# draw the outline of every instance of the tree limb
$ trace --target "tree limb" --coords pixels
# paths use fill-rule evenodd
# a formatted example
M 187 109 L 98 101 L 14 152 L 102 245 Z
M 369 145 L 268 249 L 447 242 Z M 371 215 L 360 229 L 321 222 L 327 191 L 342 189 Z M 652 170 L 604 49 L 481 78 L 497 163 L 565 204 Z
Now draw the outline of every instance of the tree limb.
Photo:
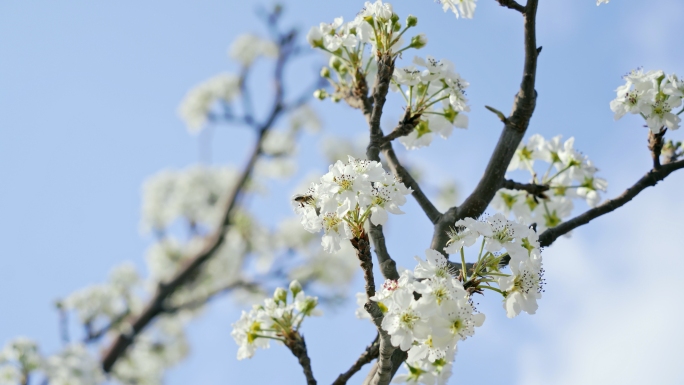
M 116 336 L 111 344 L 105 351 L 101 361 L 104 372 L 110 372 L 117 361 L 125 352 L 135 339 L 156 317 L 164 312 L 166 300 L 179 288 L 190 280 L 202 266 L 214 256 L 225 240 L 226 231 L 232 225 L 232 215 L 244 188 L 251 176 L 255 165 L 262 152 L 262 144 L 267 133 L 286 107 L 282 104 L 284 99 L 283 80 L 284 67 L 292 51 L 294 40 L 296 35 L 293 30 L 288 33 L 282 34 L 278 39 L 279 50 L 274 72 L 275 97 L 271 111 L 265 122 L 257 127 L 257 139 L 246 164 L 237 182 L 230 193 L 226 202 L 222 220 L 215 232 L 206 239 L 204 247 L 181 268 L 168 282 L 160 283 L 155 293 L 139 315 L 132 320 L 130 331 L 126 333 L 121 333 Z
M 501 188 L 504 188 L 512 190 L 516 190 L 525 191 L 530 194 L 537 197 L 542 198 L 546 198 L 544 192 L 548 191 L 551 188 L 547 185 L 532 184 L 525 184 L 513 181 L 514 180 L 505 179 L 502 184 Z
M 520 88 L 516 96 L 511 114 L 506 118 L 504 128 L 483 175 L 475 189 L 466 199 L 460 207 L 453 207 L 444 213 L 436 225 L 431 245 L 432 249 L 442 251 L 448 240 L 447 230 L 455 221 L 467 217 L 477 218 L 484 212 L 502 183 L 507 167 L 513 156 L 527 129 L 536 104 L 535 80 L 539 51 L 536 45 L 536 15 L 538 0 L 529 0 L 523 11 L 524 21 L 524 40 L 525 54 L 524 69 Z M 513 4 L 514 9 L 519 9 Z
M 379 335 L 376 335 L 375 340 L 371 344 L 367 346 L 365 350 L 351 367 L 348 371 L 339 375 L 332 385 L 345 385 L 350 378 L 359 371 L 362 367 L 378 357 L 379 351 Z
M 589 210 L 584 213 L 557 226 L 549 229 L 540 234 L 539 240 L 542 247 L 551 245 L 557 238 L 580 226 L 588 223 L 592 220 L 600 216 L 613 211 L 630 201 L 642 191 L 648 187 L 654 186 L 665 178 L 674 171 L 684 168 L 684 159 L 676 162 L 670 163 L 662 166 L 658 169 L 653 169 L 641 178 L 632 186 L 622 193 L 619 197 L 609 200 L 598 206 Z
M 413 190 L 412 195 L 433 224 L 437 223 L 442 214 L 438 210 L 424 193 L 415 179 L 410 174 L 400 163 L 393 149 L 392 144 L 388 142 L 384 144 L 381 148 L 391 170 L 405 185 Z

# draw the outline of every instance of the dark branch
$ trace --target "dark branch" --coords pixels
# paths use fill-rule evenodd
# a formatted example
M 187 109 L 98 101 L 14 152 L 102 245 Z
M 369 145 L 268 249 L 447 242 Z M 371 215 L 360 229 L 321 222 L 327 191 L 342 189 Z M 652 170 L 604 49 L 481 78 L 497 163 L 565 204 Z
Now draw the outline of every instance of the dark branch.
M 347 383 L 347 381 L 365 365 L 369 363 L 373 360 L 377 358 L 379 354 L 379 336 L 376 336 L 375 340 L 371 344 L 367 346 L 365 350 L 351 367 L 348 371 L 339 375 L 332 385 L 343 385 Z
M 547 198 L 544 193 L 549 190 L 550 187 L 548 185 L 530 184 L 523 184 L 507 179 L 503 181 L 503 182 L 501 187 L 512 190 L 516 190 L 525 191 L 533 196 L 545 199 Z
M 496 0 L 501 6 L 516 10 L 517 11 L 524 14 L 526 11 L 525 7 L 524 7 L 518 3 L 514 0 Z
M 297 333 L 295 338 L 286 342 L 286 346 L 288 347 L 295 357 L 297 357 L 300 364 L 301 365 L 307 381 L 307 385 L 316 385 L 317 383 L 313 375 L 310 358 L 309 359 L 308 353 L 305 342 L 304 337 Z
M 455 221 L 467 217 L 477 218 L 484 212 L 503 182 L 506 169 L 526 131 L 536 105 L 536 96 L 535 85 L 537 65 L 537 60 L 539 53 L 536 43 L 536 15 L 538 0 L 529 0 L 523 11 L 524 21 L 524 40 L 525 56 L 524 69 L 520 88 L 516 96 L 511 114 L 505 120 L 505 125 L 497 144 L 481 179 L 473 192 L 468 196 L 460 207 L 453 207 L 446 212 L 435 226 L 431 248 L 435 250 L 443 250 L 448 240 L 447 230 Z M 521 10 L 519 5 L 515 9 Z
M 598 206 L 589 210 L 582 214 L 555 227 L 545 230 L 539 237 L 541 247 L 551 245 L 557 238 L 580 226 L 588 223 L 592 220 L 607 213 L 611 212 L 627 203 L 642 191 L 648 187 L 654 186 L 665 178 L 674 171 L 684 168 L 684 159 L 676 162 L 667 164 L 662 166 L 658 169 L 654 169 L 650 171 L 640 179 L 631 187 L 622 193 L 619 197 L 609 200 Z
M 401 120 L 391 133 L 383 137 L 382 142 L 384 144 L 392 141 L 397 138 L 405 136 L 411 133 L 419 122 L 421 117 L 421 114 L 412 115 L 411 109 L 407 107 L 404 114 L 403 118 Z
M 437 223 L 442 214 L 438 210 L 424 193 L 417 182 L 401 164 L 398 159 L 393 149 L 392 144 L 388 142 L 382 146 L 382 150 L 385 157 L 391 170 L 405 185 L 413 190 L 412 195 L 433 224 Z

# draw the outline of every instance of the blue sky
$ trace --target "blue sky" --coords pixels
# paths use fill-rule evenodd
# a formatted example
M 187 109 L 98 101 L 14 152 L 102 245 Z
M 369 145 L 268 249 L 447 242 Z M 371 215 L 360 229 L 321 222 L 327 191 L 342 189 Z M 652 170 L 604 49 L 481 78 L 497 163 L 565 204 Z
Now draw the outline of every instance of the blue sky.
M 226 49 L 240 32 L 264 33 L 253 11 L 265 2 L 242 1 L 90 2 L 31 2 L 7 0 L 0 3 L 0 233 L 0 344 L 18 334 L 37 339 L 45 352 L 54 352 L 60 344 L 52 301 L 86 285 L 102 281 L 111 267 L 128 259 L 144 269 L 143 254 L 150 241 L 138 233 L 141 182 L 162 168 L 181 168 L 199 161 L 198 138 L 188 135 L 175 112 L 188 88 L 217 73 L 238 70 L 227 58 Z M 684 176 L 675 174 L 615 213 L 582 228 L 544 252 L 548 285 L 537 315 L 507 320 L 497 298 L 481 298 L 479 308 L 489 317 L 477 334 L 460 346 L 453 383 L 592 384 L 682 383 L 684 373 L 673 360 L 681 349 L 684 333 L 675 321 L 684 314 L 678 295 L 682 206 L 680 202 Z M 643 123 L 631 115 L 616 123 L 608 106 L 621 75 L 638 66 L 683 74 L 684 52 L 676 47 L 684 4 L 677 0 L 640 1 L 616 0 L 597 8 L 593 0 L 540 1 L 538 41 L 544 48 L 539 60 L 537 109 L 527 134 L 575 136 L 577 146 L 593 160 L 609 183 L 608 197 L 616 196 L 645 173 L 650 165 Z M 400 17 L 412 13 L 420 18 L 416 32 L 426 32 L 430 43 L 419 54 L 451 59 L 462 76 L 470 82 L 470 128 L 432 146 L 401 155 L 425 168 L 430 179 L 456 179 L 463 198 L 478 181 L 502 127 L 496 117 L 484 109 L 485 104 L 508 112 L 522 73 L 522 22 L 519 15 L 490 1 L 480 0 L 474 20 L 456 19 L 431 0 L 393 1 Z M 300 370 L 291 354 L 277 345 L 245 362 L 235 361 L 236 347 L 228 333 L 241 308 L 226 300 L 217 302 L 188 328 L 194 355 L 167 375 L 167 385 L 240 383 L 251 378 L 262 384 L 302 382 Z M 318 379 L 325 384 L 350 365 L 374 334 L 370 325 L 353 318 L 353 301 L 326 317 L 312 320 L 304 329 Z M 394 218 L 388 229 L 388 247 L 399 263 L 412 268 L 412 255 L 421 255 L 429 243 L 432 227 L 412 201 L 403 217 Z M 286 21 L 305 30 L 341 15 L 350 20 L 362 6 L 362 2 L 300 0 L 287 3 Z M 325 123 L 325 132 L 350 138 L 366 131 L 363 118 L 342 104 L 314 103 Z M 242 164 L 245 144 L 253 138 L 242 128 L 218 127 L 213 145 L 216 162 Z M 274 193 L 258 202 L 257 210 L 273 212 L 276 219 L 290 215 L 286 197 Z M 300 172 L 327 170 L 315 148 L 322 136 L 304 138 L 306 168 Z M 313 79 L 318 70 L 310 59 L 291 69 L 287 80 Z M 387 130 L 402 113 L 398 96 L 392 94 L 383 121 Z M 296 180 L 273 185 L 290 191 Z M 682 141 L 681 131 L 667 135 Z

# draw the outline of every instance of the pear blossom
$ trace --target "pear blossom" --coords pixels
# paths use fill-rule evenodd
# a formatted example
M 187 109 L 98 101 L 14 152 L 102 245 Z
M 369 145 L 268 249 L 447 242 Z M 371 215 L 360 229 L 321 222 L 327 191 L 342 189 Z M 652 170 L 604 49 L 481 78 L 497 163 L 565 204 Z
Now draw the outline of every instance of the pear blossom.
M 645 72 L 640 67 L 624 76 L 625 84 L 617 88 L 617 98 L 610 102 L 610 107 L 615 114 L 615 121 L 621 118 L 627 113 L 641 115 L 646 121 L 648 127 L 652 133 L 657 134 L 664 128 L 675 130 L 679 128 L 681 121 L 679 115 L 681 111 L 675 113 L 674 109 L 679 107 L 682 103 L 682 97 L 684 97 L 684 87 L 676 74 L 665 74 L 662 70 Z
M 537 299 L 541 298 L 542 287 L 544 283 L 543 276 L 543 270 L 541 266 L 541 260 L 538 258 L 529 258 L 524 260 L 516 262 L 512 262 L 510 266 L 513 275 L 506 277 L 498 277 L 498 285 L 505 293 L 504 307 L 508 318 L 512 318 L 524 311 L 530 314 L 534 314 L 538 308 Z
M 320 177 L 320 183 L 312 183 L 306 193 L 293 197 L 292 204 L 295 212 L 300 215 L 302 224 L 306 230 L 315 233 L 323 229 L 322 246 L 329 252 L 335 252 L 341 249 L 342 241 L 356 237 L 367 218 L 374 225 L 385 224 L 388 219 L 388 213 L 404 214 L 399 207 L 407 202 L 405 196 L 413 192 L 390 174 L 386 173 L 379 162 L 349 157 L 347 162 L 338 161 L 329 167 L 329 172 Z
M 289 284 L 289 290 L 282 288 L 277 288 L 272 298 L 266 298 L 262 305 L 254 305 L 249 312 L 243 311 L 239 320 L 233 324 L 232 336 L 239 347 L 237 355 L 238 360 L 252 357 L 258 348 L 266 349 L 270 347 L 270 340 L 285 342 L 289 338 L 297 338 L 303 319 L 310 316 L 317 316 L 322 314 L 317 307 L 319 298 L 306 295 L 298 281 L 294 280 Z

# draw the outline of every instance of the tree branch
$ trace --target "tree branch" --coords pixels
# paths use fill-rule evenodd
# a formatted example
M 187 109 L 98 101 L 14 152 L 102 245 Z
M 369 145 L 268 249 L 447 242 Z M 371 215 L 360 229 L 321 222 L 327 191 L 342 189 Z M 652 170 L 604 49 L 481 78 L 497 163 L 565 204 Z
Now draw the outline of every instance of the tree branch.
M 442 214 L 438 210 L 424 193 L 415 179 L 410 174 L 400 163 L 394 151 L 391 143 L 387 142 L 381 148 L 391 170 L 405 185 L 413 190 L 412 195 L 433 224 L 437 223 Z
M 232 215 L 244 187 L 250 178 L 257 160 L 262 152 L 262 144 L 266 134 L 286 107 L 282 104 L 284 99 L 283 80 L 284 67 L 292 52 L 293 45 L 296 35 L 294 30 L 279 36 L 278 40 L 279 50 L 274 72 L 274 81 L 275 93 L 273 105 L 270 113 L 265 122 L 257 127 L 258 136 L 252 151 L 238 181 L 232 189 L 226 202 L 222 220 L 216 231 L 206 239 L 204 247 L 179 270 L 168 282 L 160 283 L 155 293 L 139 315 L 131 323 L 130 332 L 118 334 L 102 356 L 102 367 L 105 372 L 110 372 L 117 361 L 125 352 L 135 339 L 156 317 L 164 312 L 166 300 L 179 288 L 192 279 L 200 268 L 215 255 L 225 240 L 226 231 L 232 224 Z
M 304 337 L 297 333 L 296 338 L 287 341 L 286 345 L 297 359 L 301 365 L 307 381 L 307 385 L 316 385 L 317 383 L 316 379 L 314 378 L 311 366 L 311 362 L 309 357 L 305 342 Z
M 648 187 L 654 186 L 665 178 L 674 171 L 684 168 L 684 159 L 676 162 L 670 163 L 662 166 L 658 169 L 653 169 L 641 178 L 632 186 L 622 193 L 619 197 L 609 200 L 598 206 L 589 210 L 582 214 L 555 227 L 545 230 L 539 237 L 541 247 L 551 245 L 557 238 L 580 226 L 588 223 L 592 220 L 607 213 L 611 212 L 627 203 L 642 191 Z
M 348 371 L 339 375 L 332 385 L 345 385 L 350 378 L 359 371 L 362 367 L 378 357 L 379 353 L 379 335 L 376 335 L 375 340 L 371 344 L 367 346 L 365 350 L 351 367 Z
M 501 6 L 509 8 L 517 11 L 524 14 L 526 11 L 525 7 L 524 7 L 518 3 L 514 0 L 496 0 Z
M 467 217 L 477 218 L 484 212 L 502 184 L 507 167 L 513 156 L 527 129 L 536 104 L 535 82 L 538 56 L 540 51 L 536 45 L 536 15 L 538 0 L 529 0 L 523 11 L 524 21 L 524 40 L 525 56 L 524 69 L 520 88 L 515 98 L 513 108 L 510 116 L 506 118 L 504 128 L 484 173 L 476 188 L 466 199 L 460 207 L 452 207 L 442 216 L 436 225 L 431 245 L 432 249 L 442 251 L 448 241 L 447 230 L 455 221 Z M 513 5 L 514 9 L 520 8 Z
M 546 198 L 544 192 L 548 191 L 550 187 L 548 185 L 530 184 L 525 184 L 513 181 L 514 180 L 505 179 L 502 184 L 501 188 L 504 188 L 512 190 L 516 190 L 525 191 L 534 196 L 541 198 Z

